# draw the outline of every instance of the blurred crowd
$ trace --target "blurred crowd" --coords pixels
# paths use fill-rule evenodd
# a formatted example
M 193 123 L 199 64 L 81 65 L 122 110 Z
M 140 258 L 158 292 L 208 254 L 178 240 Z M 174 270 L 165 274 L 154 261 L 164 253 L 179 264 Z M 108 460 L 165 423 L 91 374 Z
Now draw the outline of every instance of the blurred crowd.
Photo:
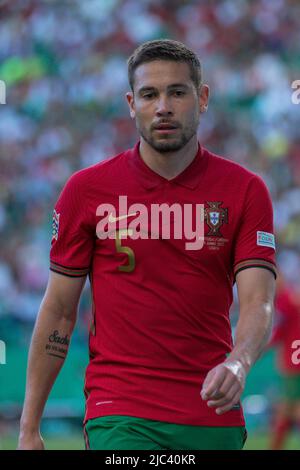
M 55 202 L 68 176 L 75 171 L 111 156 L 135 144 L 137 134 L 129 115 L 124 95 L 128 88 L 126 59 L 140 43 L 150 39 L 171 38 L 183 41 L 198 54 L 203 64 L 204 78 L 211 88 L 211 99 L 208 112 L 203 118 L 199 130 L 199 139 L 206 148 L 238 162 L 262 176 L 271 191 L 274 206 L 278 265 L 289 284 L 299 289 L 300 265 L 300 106 L 292 103 L 292 82 L 300 78 L 300 0 L 222 0 L 218 1 L 192 0 L 0 0 L 0 79 L 6 83 L 6 104 L 0 106 L 0 324 L 15 322 L 31 326 L 36 316 L 48 277 L 52 211 Z M 83 308 L 88 309 L 88 302 L 83 300 Z

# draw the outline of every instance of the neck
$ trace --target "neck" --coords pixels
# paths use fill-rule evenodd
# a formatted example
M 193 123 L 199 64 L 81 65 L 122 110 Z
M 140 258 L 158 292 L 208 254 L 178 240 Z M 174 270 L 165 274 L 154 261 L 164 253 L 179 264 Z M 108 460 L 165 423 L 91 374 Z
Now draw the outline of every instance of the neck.
M 169 179 L 175 178 L 179 174 L 193 161 L 198 151 L 198 142 L 196 134 L 181 150 L 165 153 L 161 153 L 155 150 L 141 137 L 139 150 L 141 157 L 147 166 L 164 178 Z

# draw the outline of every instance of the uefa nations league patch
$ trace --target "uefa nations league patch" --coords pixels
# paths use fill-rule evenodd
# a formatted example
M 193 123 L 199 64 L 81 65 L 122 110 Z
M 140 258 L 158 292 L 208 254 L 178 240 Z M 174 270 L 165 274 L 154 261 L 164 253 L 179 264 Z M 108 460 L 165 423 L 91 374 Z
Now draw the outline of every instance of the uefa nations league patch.
M 257 233 L 257 245 L 259 246 L 263 246 L 275 249 L 275 238 L 273 234 L 267 232 L 259 231 Z
M 52 241 L 53 239 L 57 240 L 58 239 L 59 225 L 59 220 L 60 214 L 56 212 L 55 208 L 53 212 L 52 227 Z

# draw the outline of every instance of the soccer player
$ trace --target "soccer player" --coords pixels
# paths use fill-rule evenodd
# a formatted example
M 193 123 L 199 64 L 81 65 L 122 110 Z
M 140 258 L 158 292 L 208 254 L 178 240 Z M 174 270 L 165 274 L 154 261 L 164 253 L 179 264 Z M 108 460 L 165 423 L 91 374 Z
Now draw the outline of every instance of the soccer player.
M 282 395 L 280 401 L 277 405 L 275 414 L 273 418 L 270 448 L 273 450 L 279 450 L 283 448 L 286 437 L 294 425 L 300 425 L 300 301 L 299 297 L 294 290 L 285 281 L 281 273 L 278 277 L 277 289 L 275 299 L 276 323 L 269 347 L 274 346 L 278 348 L 277 362 L 281 380 L 282 390 Z
M 25 402 L 21 420 L 19 449 L 41 449 L 44 445 L 39 430 L 42 412 L 50 390 L 64 361 L 75 322 L 78 303 L 87 275 L 90 279 L 93 302 L 93 320 L 89 339 L 90 358 L 85 381 L 86 413 L 84 419 L 85 447 L 93 449 L 242 449 L 246 434 L 240 399 L 248 372 L 263 350 L 270 334 L 276 272 L 271 200 L 264 182 L 252 172 L 203 148 L 198 141 L 197 131 L 201 115 L 208 109 L 209 87 L 202 81 L 200 61 L 184 44 L 171 40 L 157 40 L 143 43 L 127 61 L 131 91 L 126 94 L 131 117 L 135 122 L 140 138 L 135 146 L 108 160 L 76 172 L 67 182 L 55 206 L 49 282 L 35 326 L 30 349 Z M 239 315 L 234 346 L 232 339 L 229 317 L 234 282 L 238 289 Z

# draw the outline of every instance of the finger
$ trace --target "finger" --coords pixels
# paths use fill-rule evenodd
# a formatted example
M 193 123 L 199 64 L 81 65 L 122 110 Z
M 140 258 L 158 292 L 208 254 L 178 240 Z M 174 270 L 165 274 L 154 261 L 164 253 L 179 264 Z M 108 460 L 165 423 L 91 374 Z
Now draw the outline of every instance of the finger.
M 217 400 L 219 399 L 223 399 L 231 390 L 233 386 L 237 384 L 239 387 L 239 385 L 235 377 L 231 373 L 226 371 L 226 374 L 223 383 L 219 386 L 218 393 L 216 393 L 214 398 Z
M 214 371 L 214 374 L 210 377 L 206 376 L 208 380 L 205 380 L 202 388 L 201 395 L 204 400 L 211 398 L 216 397 L 219 389 L 223 383 L 226 376 L 226 369 L 224 368 L 219 368 L 218 370 Z
M 241 395 L 241 392 L 238 392 L 231 401 L 227 404 L 223 406 L 217 408 L 216 411 L 217 414 L 220 415 L 232 409 L 232 407 L 238 403 Z
M 223 383 L 220 382 L 218 389 L 215 390 L 213 394 L 212 392 L 209 397 L 210 398 L 220 399 L 224 397 L 228 392 L 236 381 L 235 377 L 232 375 L 228 369 L 225 368 L 223 369 L 224 373 Z M 204 388 L 206 395 L 208 395 L 207 388 L 205 390 L 205 385 L 204 383 L 202 391 Z
M 223 406 L 227 404 L 232 401 L 237 393 L 241 391 L 240 385 L 235 383 L 232 386 L 227 392 L 227 393 L 218 399 L 214 400 L 209 400 L 206 404 L 210 407 L 218 407 Z

